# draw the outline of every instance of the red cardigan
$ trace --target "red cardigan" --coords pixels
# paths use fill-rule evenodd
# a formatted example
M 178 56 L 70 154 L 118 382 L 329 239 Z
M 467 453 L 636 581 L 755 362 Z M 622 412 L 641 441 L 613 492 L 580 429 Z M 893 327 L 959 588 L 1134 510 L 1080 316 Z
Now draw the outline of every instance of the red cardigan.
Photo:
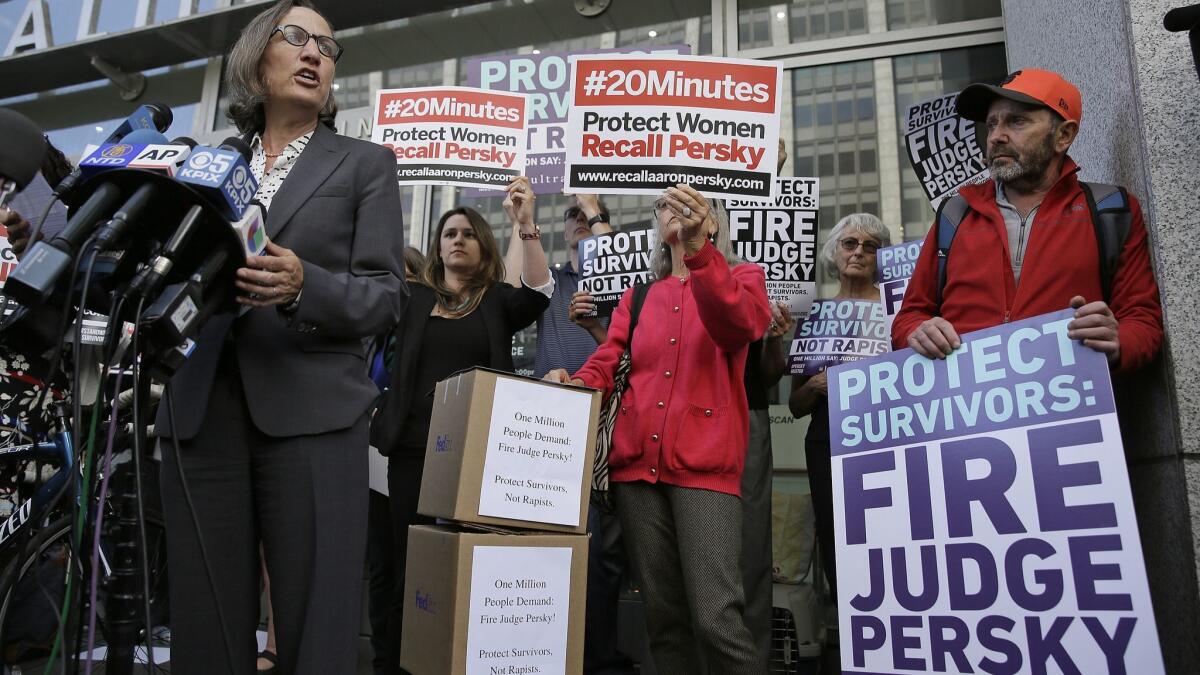
M 966 187 L 960 191 L 972 208 L 959 227 L 949 257 L 941 316 L 951 323 L 959 334 L 1067 308 L 1072 297 L 1081 294 L 1088 302 L 1103 299 L 1100 277 L 1098 247 L 1085 196 L 1077 178 L 1078 166 L 1067 157 L 1060 178 L 1045 197 L 1034 218 L 1019 285 L 1012 274 L 1007 234 L 996 200 L 994 181 Z M 1144 366 L 1159 350 L 1163 335 L 1159 295 L 1150 262 L 1147 233 L 1139 203 L 1131 194 L 1132 225 L 1112 281 L 1110 306 L 1117 320 L 1121 351 L 1118 373 Z M 907 347 L 907 338 L 920 323 L 937 314 L 937 251 L 936 230 L 931 227 L 891 332 L 896 349 Z
M 695 255 L 683 258 L 691 274 L 685 281 L 672 276 L 654 283 L 647 294 L 635 331 L 630 379 L 614 429 L 609 461 L 612 482 L 648 481 L 739 495 L 748 435 L 748 407 L 743 379 L 748 344 L 763 336 L 771 319 L 763 271 L 758 265 L 744 264 L 731 268 L 710 243 Z M 626 291 L 612 317 L 606 341 L 575 375 L 590 386 L 611 394 L 616 367 L 627 343 L 632 293 Z

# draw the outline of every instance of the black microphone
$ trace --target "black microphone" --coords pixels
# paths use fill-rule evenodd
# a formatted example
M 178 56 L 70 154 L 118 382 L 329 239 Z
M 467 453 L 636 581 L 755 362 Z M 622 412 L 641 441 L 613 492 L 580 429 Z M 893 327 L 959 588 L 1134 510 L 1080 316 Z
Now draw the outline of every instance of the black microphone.
M 6 208 L 11 197 L 27 186 L 41 168 L 48 151 L 48 144 L 41 130 L 33 122 L 23 115 L 11 110 L 0 108 L 0 136 L 5 140 L 0 145 L 0 208 Z
M 102 145 L 116 143 L 125 140 L 128 135 L 140 130 L 155 130 L 160 133 L 164 133 L 170 126 L 173 120 L 173 114 L 170 108 L 164 104 L 158 103 L 150 103 L 140 106 L 111 133 Z M 78 186 L 86 177 L 87 172 L 78 167 L 55 187 L 54 194 L 61 199 Z
M 206 292 L 222 277 L 221 273 L 230 258 L 231 253 L 228 247 L 221 247 L 208 255 L 194 274 L 185 281 L 166 286 L 162 293 L 144 312 L 140 325 L 153 342 L 165 348 L 176 347 L 195 337 L 202 323 L 221 303 L 210 297 L 211 302 L 205 302 Z

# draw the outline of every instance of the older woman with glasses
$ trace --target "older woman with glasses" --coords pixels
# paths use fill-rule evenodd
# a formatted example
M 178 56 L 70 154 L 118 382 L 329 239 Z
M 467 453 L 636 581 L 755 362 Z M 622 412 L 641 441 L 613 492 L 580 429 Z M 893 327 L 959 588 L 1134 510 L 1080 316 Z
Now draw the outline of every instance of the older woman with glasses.
M 267 207 L 268 249 L 237 272 L 242 313 L 217 316 L 203 328 L 196 350 L 170 383 L 156 422 L 163 452 L 162 486 L 169 556 L 173 673 L 251 673 L 255 667 L 255 630 L 259 620 L 259 541 L 270 579 L 279 673 L 355 673 L 367 520 L 368 409 L 379 392 L 369 378 L 363 342 L 390 329 L 398 319 L 403 293 L 401 209 L 393 155 L 377 145 L 336 135 L 331 128 L 336 109 L 332 92 L 335 64 L 342 52 L 329 24 L 308 0 L 281 0 L 251 19 L 226 60 L 229 115 L 253 150 L 251 167 L 260 184 L 256 198 Z
M 827 580 L 836 598 L 836 584 L 831 463 L 826 371 L 809 377 L 793 376 L 789 407 L 795 417 L 812 416 L 805 442 L 806 462 L 816 520 L 816 531 L 822 562 Z M 821 250 L 821 258 L 827 272 L 837 277 L 840 286 L 835 300 L 862 300 L 880 302 L 877 274 L 876 254 L 879 248 L 890 245 L 890 232 L 876 216 L 864 213 L 847 215 L 835 225 Z

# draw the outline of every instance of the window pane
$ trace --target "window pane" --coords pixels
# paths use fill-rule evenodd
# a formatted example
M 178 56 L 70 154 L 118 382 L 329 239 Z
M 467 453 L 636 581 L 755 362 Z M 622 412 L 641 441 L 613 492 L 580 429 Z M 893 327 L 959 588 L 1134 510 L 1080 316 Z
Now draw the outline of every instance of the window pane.
M 776 0 L 738 0 L 739 49 L 743 50 L 763 47 L 793 44 L 810 40 L 818 40 L 867 33 L 866 8 L 868 0 L 793 0 L 787 3 Z
M 949 23 L 995 17 L 1001 16 L 1001 0 L 888 0 L 887 5 L 888 29 L 892 30 Z

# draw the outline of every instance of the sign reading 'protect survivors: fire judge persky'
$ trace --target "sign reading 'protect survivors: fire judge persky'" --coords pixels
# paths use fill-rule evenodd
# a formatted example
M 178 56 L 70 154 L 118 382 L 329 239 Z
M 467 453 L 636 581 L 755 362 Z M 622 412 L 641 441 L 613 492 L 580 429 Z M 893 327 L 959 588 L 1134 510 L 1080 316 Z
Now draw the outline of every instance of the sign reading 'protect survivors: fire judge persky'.
M 828 380 L 842 665 L 845 673 L 1114 673 L 1161 674 L 1163 668 L 1106 358 L 1066 336 L 1072 309 L 966 334 L 961 347 L 945 359 L 931 360 L 908 349 L 830 369 Z
M 654 194 L 682 182 L 709 196 L 765 199 L 773 195 L 778 153 L 781 66 L 778 62 L 704 57 L 628 55 L 593 55 L 572 57 L 572 106 L 568 113 L 566 191 L 629 194 Z

